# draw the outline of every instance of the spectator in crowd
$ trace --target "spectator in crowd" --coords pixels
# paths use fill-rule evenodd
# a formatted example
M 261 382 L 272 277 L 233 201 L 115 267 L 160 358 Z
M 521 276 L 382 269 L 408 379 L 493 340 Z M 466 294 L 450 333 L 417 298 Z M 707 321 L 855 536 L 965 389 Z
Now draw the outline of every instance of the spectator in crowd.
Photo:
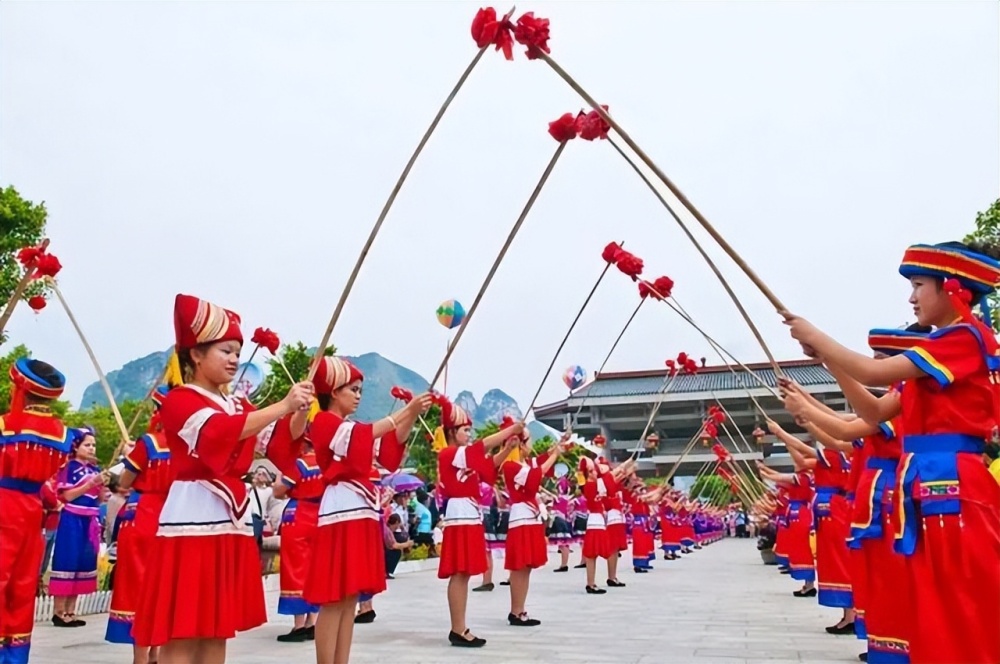
M 735 515 L 736 533 L 737 538 L 745 538 L 749 537 L 747 525 L 747 515 L 745 511 L 741 510 Z
M 394 579 L 393 574 L 402 557 L 403 552 L 412 548 L 414 542 L 409 538 L 407 530 L 398 515 L 394 513 L 389 518 L 384 531 L 385 559 L 387 579 Z
M 249 495 L 249 502 L 253 523 L 254 534 L 258 542 L 258 546 L 262 546 L 262 541 L 266 530 L 268 535 L 273 534 L 273 529 L 269 525 L 267 519 L 267 507 L 272 498 L 273 492 L 272 485 L 276 479 L 265 466 L 259 465 L 254 470 L 247 487 Z
M 124 506 L 130 492 L 128 488 L 123 489 L 119 487 L 117 476 L 112 476 L 108 484 L 109 494 L 107 501 L 103 523 L 103 540 L 106 545 L 110 547 L 112 543 L 112 536 L 119 511 Z
M 391 508 L 391 513 L 399 516 L 405 527 L 409 528 L 410 522 L 410 515 L 408 506 L 410 498 L 408 491 L 394 494 L 392 501 Z
M 431 512 L 427 505 L 429 498 L 426 492 L 419 490 L 416 494 L 415 500 L 411 504 L 414 511 L 416 524 L 413 539 L 414 544 L 427 546 L 429 550 L 428 555 L 435 556 L 436 554 L 433 537 L 433 517 Z

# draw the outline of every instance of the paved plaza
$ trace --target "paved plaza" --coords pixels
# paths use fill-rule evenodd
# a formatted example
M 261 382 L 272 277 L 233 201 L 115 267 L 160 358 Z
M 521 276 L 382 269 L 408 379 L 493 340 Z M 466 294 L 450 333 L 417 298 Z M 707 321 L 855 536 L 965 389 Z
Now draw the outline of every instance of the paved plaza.
M 471 593 L 468 620 L 475 633 L 489 640 L 485 648 L 473 651 L 449 647 L 446 638 L 449 628 L 444 583 L 431 571 L 402 574 L 390 582 L 388 592 L 376 598 L 377 620 L 373 624 L 356 626 L 352 663 L 540 662 L 645 663 L 682 662 L 730 664 L 800 661 L 813 663 L 854 662 L 864 646 L 853 637 L 827 635 L 823 628 L 838 621 L 840 611 L 819 607 L 814 599 L 799 599 L 790 595 L 799 585 L 761 562 L 753 540 L 724 540 L 675 562 L 658 560 L 654 572 L 640 576 L 625 567 L 619 576 L 628 586 L 601 596 L 585 595 L 583 569 L 555 575 L 550 567 L 534 572 L 528 610 L 544 623 L 538 628 L 507 627 L 508 589 L 499 585 L 492 593 Z M 35 664 L 90 664 L 131 661 L 130 648 L 104 643 L 106 615 L 88 616 L 87 627 L 64 630 L 43 622 L 36 626 L 31 662 Z M 277 644 L 275 637 L 289 629 L 290 619 L 276 614 L 277 592 L 268 593 L 270 623 L 229 641 L 229 662 L 285 663 L 314 662 L 313 644 Z M 504 579 L 502 570 L 495 581 Z

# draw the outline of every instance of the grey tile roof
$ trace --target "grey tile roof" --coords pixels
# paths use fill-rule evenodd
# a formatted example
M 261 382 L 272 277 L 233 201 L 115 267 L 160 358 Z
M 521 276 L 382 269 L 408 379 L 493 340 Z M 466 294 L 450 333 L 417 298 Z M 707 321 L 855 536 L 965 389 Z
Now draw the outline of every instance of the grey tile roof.
M 612 374 L 605 378 L 601 377 L 573 394 L 573 398 L 626 397 L 652 395 L 662 390 L 665 376 L 661 373 L 657 375 L 617 376 Z M 670 393 L 719 392 L 760 387 L 760 383 L 740 369 L 735 374 L 727 370 L 679 376 L 670 388 Z M 783 366 L 783 370 L 788 377 L 806 387 L 820 385 L 835 384 L 835 380 L 822 365 L 808 365 L 806 366 Z M 772 368 L 755 368 L 754 372 L 771 387 L 777 387 L 776 376 Z

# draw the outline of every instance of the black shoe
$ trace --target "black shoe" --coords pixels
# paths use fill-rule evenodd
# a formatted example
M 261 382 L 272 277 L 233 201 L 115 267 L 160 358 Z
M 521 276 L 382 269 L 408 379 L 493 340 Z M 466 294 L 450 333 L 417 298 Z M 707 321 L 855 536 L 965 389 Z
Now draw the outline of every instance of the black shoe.
M 305 642 L 307 639 L 307 628 L 303 627 L 298 628 L 293 628 L 292 631 L 286 634 L 279 635 L 276 640 L 280 642 Z
M 315 640 L 315 625 L 305 628 L 306 632 L 306 640 L 313 641 Z
M 648 569 L 638 567 L 634 567 L 634 573 L 640 573 L 638 574 L 648 573 Z
M 815 597 L 817 594 L 817 589 L 814 587 L 804 591 L 802 590 L 793 591 L 793 595 L 796 597 Z
M 866 651 L 865 653 L 861 653 L 858 655 L 858 659 L 863 662 L 867 662 L 868 660 L 868 654 Z
M 783 570 L 779 570 L 779 573 L 783 575 L 787 575 L 790 574 L 790 570 L 786 569 L 781 569 Z
M 825 628 L 827 633 L 835 635 L 855 635 L 856 633 L 854 620 L 843 625 L 838 625 L 830 626 Z
M 396 578 L 391 574 L 387 574 L 386 577 L 387 580 L 393 580 Z
M 562 566 L 552 570 L 557 573 L 568 572 L 568 567 L 566 566 Z
M 626 584 L 616 579 L 608 579 L 607 582 L 608 587 L 626 587 Z
M 373 623 L 376 618 L 376 612 L 373 610 L 369 610 L 358 614 L 354 619 L 354 624 L 368 624 Z
M 484 584 L 472 589 L 472 592 L 488 592 L 493 591 L 495 587 L 493 583 L 487 583 L 489 584 Z
M 58 615 L 53 615 L 52 620 L 53 624 L 57 627 L 71 627 L 72 620 L 67 620 Z
M 606 589 L 600 588 L 596 586 L 586 586 L 586 590 L 587 594 L 595 594 L 599 595 L 602 594 L 606 594 Z
M 520 616 L 516 616 L 512 613 L 508 613 L 508 621 L 511 626 L 533 627 L 541 624 L 540 620 L 529 618 L 526 613 L 522 613 Z
M 461 635 L 454 632 L 450 632 L 448 638 L 451 645 L 456 647 L 473 648 L 481 648 L 486 644 L 486 640 L 481 638 L 472 636 L 468 629 Z M 472 638 L 465 638 L 468 636 Z
M 506 581 L 502 581 L 498 584 L 501 586 L 510 586 L 510 581 L 508 580 L 504 580 Z
M 585 563 L 581 563 L 579 564 L 574 566 L 574 569 L 582 569 L 586 568 L 586 564 Z

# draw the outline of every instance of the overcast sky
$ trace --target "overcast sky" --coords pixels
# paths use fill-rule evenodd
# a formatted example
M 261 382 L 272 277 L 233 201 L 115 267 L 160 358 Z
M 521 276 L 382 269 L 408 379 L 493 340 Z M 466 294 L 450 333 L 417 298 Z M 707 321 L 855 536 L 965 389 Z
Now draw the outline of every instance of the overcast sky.
M 59 282 L 106 371 L 173 343 L 172 305 L 175 292 L 193 293 L 240 312 L 248 334 L 262 324 L 288 340 L 317 344 L 360 248 L 403 165 L 445 96 L 476 50 L 468 31 L 477 3 L 3 2 L 0 6 L 0 182 L 48 205 L 52 249 L 65 265 Z M 551 18 L 552 56 L 601 101 L 790 307 L 859 350 L 871 326 L 898 326 L 911 320 L 907 283 L 895 272 L 906 244 L 958 239 L 972 228 L 974 215 L 998 197 L 998 4 L 983 2 L 904 2 L 528 3 L 517 8 Z M 336 345 L 348 355 L 374 351 L 431 377 L 450 336 L 433 315 L 438 302 L 455 297 L 468 306 L 555 146 L 546 123 L 583 103 L 542 61 L 526 61 L 519 46 L 514 63 L 491 51 L 482 60 L 417 163 L 368 258 L 335 334 Z M 600 271 L 602 245 L 616 239 L 645 259 L 649 278 L 666 272 L 676 281 L 676 297 L 709 332 L 746 362 L 764 357 L 722 289 L 661 206 L 609 145 L 578 141 L 568 146 L 456 352 L 449 374 L 449 390 L 502 388 L 526 407 L 559 341 Z M 562 398 L 561 368 L 574 363 L 595 371 L 637 301 L 634 285 L 618 272 L 608 275 L 563 353 L 540 401 Z M 96 376 L 64 313 L 55 302 L 38 316 L 22 305 L 10 326 L 11 336 L 66 372 L 73 402 Z M 645 307 L 608 366 L 613 370 L 653 368 L 680 351 L 712 357 L 698 335 L 665 307 Z M 800 356 L 767 301 L 711 246 L 779 358 Z

